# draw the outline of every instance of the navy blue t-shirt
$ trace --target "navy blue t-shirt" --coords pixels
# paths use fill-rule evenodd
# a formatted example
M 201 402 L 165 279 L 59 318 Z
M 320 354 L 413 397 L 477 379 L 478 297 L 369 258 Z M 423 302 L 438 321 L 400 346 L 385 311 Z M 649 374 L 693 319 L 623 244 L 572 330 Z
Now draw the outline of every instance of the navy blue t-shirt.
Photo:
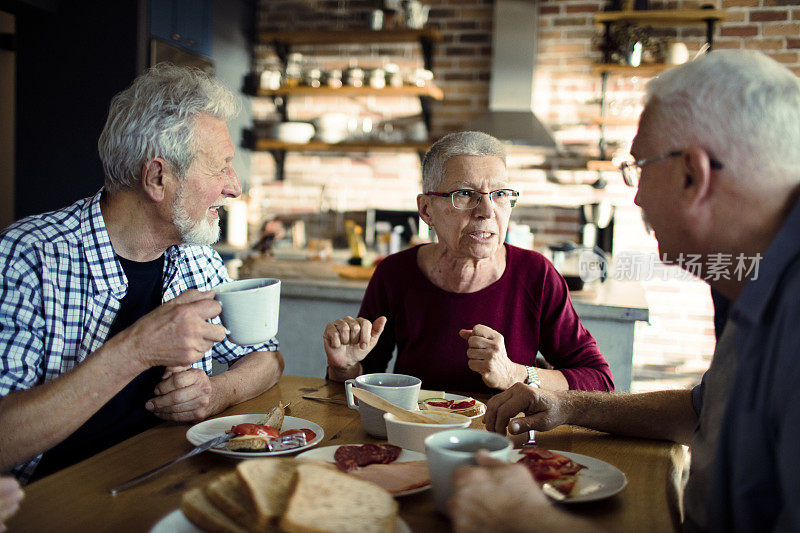
M 41 478 L 89 457 L 158 424 L 160 420 L 144 408 L 145 403 L 153 397 L 155 388 L 164 372 L 164 367 L 152 367 L 135 378 L 70 436 L 44 454 L 30 481 Z M 135 262 L 117 256 L 128 280 L 128 289 L 120 304 L 120 309 L 110 329 L 108 339 L 130 326 L 140 318 L 162 304 L 164 255 L 151 262 Z

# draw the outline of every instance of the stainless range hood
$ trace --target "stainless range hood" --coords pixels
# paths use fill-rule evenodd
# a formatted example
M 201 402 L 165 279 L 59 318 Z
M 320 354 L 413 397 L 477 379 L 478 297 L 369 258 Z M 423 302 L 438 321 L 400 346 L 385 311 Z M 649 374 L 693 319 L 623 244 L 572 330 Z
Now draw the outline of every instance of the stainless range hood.
M 493 15 L 492 63 L 489 102 L 489 111 L 466 126 L 469 130 L 482 131 L 503 140 L 516 144 L 534 146 L 557 150 L 558 145 L 550 130 L 533 114 L 534 79 L 537 50 L 538 16 L 538 0 L 495 0 Z

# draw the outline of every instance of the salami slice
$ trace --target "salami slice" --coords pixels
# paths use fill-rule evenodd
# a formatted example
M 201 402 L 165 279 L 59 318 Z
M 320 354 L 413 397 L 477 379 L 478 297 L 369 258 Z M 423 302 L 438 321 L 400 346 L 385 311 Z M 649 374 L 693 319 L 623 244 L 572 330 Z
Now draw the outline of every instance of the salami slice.
M 354 471 L 354 470 L 358 469 L 359 446 L 341 446 L 334 452 L 334 461 L 338 468 L 344 472 Z
M 358 447 L 358 466 L 362 467 L 371 464 L 381 463 L 384 456 L 384 451 L 380 445 L 372 444 L 365 444 Z
M 394 445 L 389 444 L 385 444 L 381 446 L 383 453 L 383 457 L 381 461 L 382 464 L 388 464 L 396 460 L 402 452 L 402 448 Z
M 345 472 L 350 472 L 371 464 L 387 464 L 396 460 L 402 452 L 402 448 L 393 445 L 385 444 L 380 445 L 374 444 L 365 444 L 363 445 L 356 445 L 340 446 L 334 453 L 334 460 L 338 468 Z

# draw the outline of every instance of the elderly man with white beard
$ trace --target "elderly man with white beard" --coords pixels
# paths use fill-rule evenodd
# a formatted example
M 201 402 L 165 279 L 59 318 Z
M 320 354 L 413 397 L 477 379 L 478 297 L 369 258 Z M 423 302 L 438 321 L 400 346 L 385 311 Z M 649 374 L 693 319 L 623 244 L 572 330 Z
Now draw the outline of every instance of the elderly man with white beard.
M 243 347 L 229 342 L 219 319 L 220 304 L 214 300 L 213 287 L 230 279 L 219 255 L 209 247 L 220 235 L 218 210 L 228 198 L 240 196 L 241 188 L 232 165 L 234 148 L 225 122 L 237 114 L 239 102 L 232 92 L 201 71 L 161 64 L 138 76 L 132 85 L 114 97 L 98 146 L 105 173 L 104 186 L 97 194 L 60 210 L 19 220 L 0 233 L 0 428 L 0 471 L 12 471 L 22 483 L 51 474 L 164 421 L 188 422 L 201 420 L 257 395 L 275 385 L 284 367 L 276 338 L 262 345 Z M 211 376 L 212 358 L 230 366 L 227 371 Z

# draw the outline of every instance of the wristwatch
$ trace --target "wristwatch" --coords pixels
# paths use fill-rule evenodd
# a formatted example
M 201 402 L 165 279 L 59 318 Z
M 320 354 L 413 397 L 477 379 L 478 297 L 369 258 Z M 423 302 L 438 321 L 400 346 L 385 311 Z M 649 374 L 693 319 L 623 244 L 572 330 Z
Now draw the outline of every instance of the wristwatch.
M 533 366 L 524 365 L 527 372 L 527 379 L 525 380 L 525 384 L 532 386 L 536 388 L 541 388 L 541 382 L 537 367 Z

